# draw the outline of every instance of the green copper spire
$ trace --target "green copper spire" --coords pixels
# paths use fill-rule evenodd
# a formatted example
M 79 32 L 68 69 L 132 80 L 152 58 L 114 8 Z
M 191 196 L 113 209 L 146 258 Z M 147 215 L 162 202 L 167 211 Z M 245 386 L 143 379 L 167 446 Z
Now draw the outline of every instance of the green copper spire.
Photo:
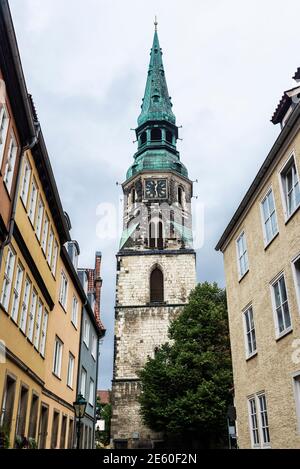
M 164 120 L 174 124 L 176 121 L 175 116 L 172 111 L 172 105 L 167 86 L 163 64 L 162 55 L 162 51 L 160 47 L 157 30 L 157 21 L 155 21 L 155 30 L 152 48 L 147 80 L 141 113 L 138 119 L 138 125 L 141 125 L 147 121 L 158 120 Z

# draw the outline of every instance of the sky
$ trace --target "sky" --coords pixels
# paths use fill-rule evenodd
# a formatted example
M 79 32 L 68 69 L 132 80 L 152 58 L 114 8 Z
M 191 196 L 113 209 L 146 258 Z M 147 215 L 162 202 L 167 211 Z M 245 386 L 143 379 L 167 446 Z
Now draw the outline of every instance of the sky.
M 158 31 L 167 81 L 178 125 L 183 125 L 177 147 L 192 180 L 199 180 L 194 185 L 195 203 L 204 207 L 204 233 L 202 246 L 197 249 L 197 281 L 215 281 L 225 287 L 222 255 L 213 249 L 281 130 L 271 124 L 270 119 L 284 91 L 296 85 L 292 78 L 299 64 L 299 36 L 295 20 L 300 16 L 300 2 L 296 0 L 250 0 L 151 0 L 14 0 L 9 0 L 28 89 L 33 95 L 64 209 L 68 212 L 72 223 L 72 238 L 78 240 L 81 250 L 80 267 L 93 267 L 95 251 L 102 251 L 102 274 L 103 282 L 101 312 L 107 333 L 101 346 L 99 388 L 110 389 L 112 376 L 116 254 L 119 242 L 118 236 L 101 236 L 101 204 L 109 203 L 119 207 L 122 199 L 121 183 L 136 151 L 135 134 L 131 129 L 136 127 L 145 85 L 154 29 L 154 16 L 158 16 Z

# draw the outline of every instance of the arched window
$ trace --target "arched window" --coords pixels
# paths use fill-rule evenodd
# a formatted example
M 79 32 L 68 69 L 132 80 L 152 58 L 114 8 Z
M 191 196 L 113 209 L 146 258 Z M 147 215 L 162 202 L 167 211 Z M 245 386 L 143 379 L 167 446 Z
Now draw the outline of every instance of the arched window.
M 150 280 L 150 302 L 153 303 L 162 303 L 164 300 L 164 283 L 163 274 L 160 268 L 156 267 L 151 273 Z
M 181 187 L 178 187 L 178 202 L 181 206 L 182 204 L 182 198 L 183 192 Z
M 166 133 L 166 141 L 171 144 L 173 143 L 173 136 L 171 131 L 169 130 L 167 130 Z
M 157 128 L 151 130 L 151 141 L 161 141 L 162 135 L 161 130 Z
M 136 200 L 136 193 L 135 189 L 132 189 L 131 196 L 132 205 L 133 204 L 135 204 Z
M 161 221 L 155 222 L 157 221 L 151 221 L 149 225 L 149 247 L 152 249 L 157 249 L 162 250 L 164 247 L 164 239 L 163 226 L 163 222 Z
M 142 145 L 146 143 L 147 139 L 147 134 L 145 130 L 141 135 L 140 140 Z

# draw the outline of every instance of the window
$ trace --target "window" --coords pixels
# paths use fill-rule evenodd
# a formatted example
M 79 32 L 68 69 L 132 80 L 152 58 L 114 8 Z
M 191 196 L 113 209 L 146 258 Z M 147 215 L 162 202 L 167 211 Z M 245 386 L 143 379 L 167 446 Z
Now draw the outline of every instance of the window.
M 273 296 L 273 302 L 275 317 L 275 323 L 276 335 L 279 336 L 283 334 L 291 329 L 291 321 L 288 301 L 286 288 L 284 275 L 283 274 L 272 284 Z
M 73 448 L 74 432 L 74 423 L 73 419 L 70 419 L 69 422 L 68 440 L 68 449 L 72 449 Z
M 83 337 L 84 342 L 89 349 L 90 335 L 90 323 L 87 317 L 86 319 L 85 317 L 84 322 L 84 339 Z
M 26 332 L 27 318 L 28 314 L 29 302 L 30 297 L 31 283 L 28 277 L 26 277 L 24 290 L 23 295 L 23 299 L 21 309 L 21 313 L 19 325 L 21 330 L 25 335 Z
M 92 335 L 92 344 L 91 353 L 94 359 L 96 360 L 97 352 L 97 339 L 94 333 Z
M 41 407 L 40 419 L 39 430 L 39 449 L 44 449 L 46 448 L 46 444 L 48 432 L 48 422 L 49 410 L 48 406 L 42 404 Z
M 0 424 L 6 426 L 10 429 L 12 421 L 15 398 L 15 394 L 16 382 L 11 376 L 7 375 L 6 378 L 3 396 L 2 407 L 0 415 Z
M 162 137 L 162 134 L 160 129 L 159 129 L 156 128 L 151 130 L 151 141 L 160 141 Z
M 37 425 L 38 412 L 39 398 L 36 394 L 32 394 L 32 398 L 30 412 L 30 416 L 28 433 L 28 437 L 36 439 Z
M 31 185 L 30 201 L 29 204 L 29 210 L 28 212 L 29 218 L 32 224 L 34 224 L 36 207 L 37 201 L 37 194 L 38 192 L 36 183 L 33 177 Z
M 0 172 L 1 170 L 5 146 L 7 134 L 9 123 L 9 116 L 6 108 L 4 104 L 0 104 L 0 155 Z
M 43 228 L 42 239 L 42 248 L 45 254 L 46 254 L 47 240 L 48 236 L 49 224 L 49 219 L 47 213 L 44 218 Z
M 33 341 L 33 337 L 35 320 L 37 304 L 37 292 L 33 289 L 32 291 L 30 308 L 29 319 L 29 323 L 27 335 L 31 343 Z
M 26 207 L 27 207 L 27 203 L 29 188 L 31 173 L 31 167 L 26 157 L 24 164 L 24 170 L 23 179 L 21 187 L 21 193 L 20 191 L 21 198 L 25 206 Z
M 254 447 L 263 447 L 270 446 L 270 440 L 268 420 L 266 399 L 265 394 L 258 394 L 248 399 L 250 425 L 252 445 Z
M 240 278 L 243 277 L 248 270 L 249 269 L 248 264 L 248 258 L 246 241 L 245 234 L 243 231 L 237 240 L 237 252 L 238 260 L 239 274 Z
M 258 397 L 260 413 L 260 420 L 262 436 L 262 440 L 264 444 L 264 445 L 268 445 L 270 443 L 270 439 L 268 421 L 267 409 L 266 402 L 266 398 L 264 394 L 262 394 L 258 396 Z
M 95 394 L 94 382 L 91 378 L 90 380 L 89 389 L 89 404 L 92 406 L 94 406 Z
M 296 209 L 300 203 L 300 193 L 299 180 L 296 168 L 295 160 L 293 156 L 289 161 L 282 172 L 281 171 L 281 176 L 285 201 L 286 214 L 288 218 Z
M 52 429 L 51 436 L 51 449 L 56 449 L 57 447 L 58 434 L 59 422 L 59 412 L 58 412 L 54 410 L 53 415 Z
M 253 314 L 253 309 L 251 305 L 245 312 L 244 310 L 244 323 L 245 335 L 246 353 L 247 357 L 249 357 L 255 354 L 257 350 L 256 347 L 256 341 L 255 328 Z
M 10 247 L 9 247 L 7 251 L 7 255 L 5 267 L 4 277 L 1 296 L 1 303 L 5 310 L 8 311 L 11 289 L 11 285 L 13 276 L 15 261 L 15 254 Z
M 157 249 L 162 250 L 164 247 L 163 229 L 163 225 L 162 221 L 151 221 L 149 225 L 149 236 L 150 238 L 149 243 L 149 247 L 152 249 Z
M 45 309 L 44 314 L 42 328 L 41 334 L 40 351 L 41 354 L 44 358 L 45 352 L 45 348 L 47 333 L 48 317 L 48 313 Z
M 294 278 L 296 293 L 298 304 L 299 312 L 300 310 L 300 255 L 295 259 L 294 259 L 292 263 L 293 267 Z
M 17 154 L 17 146 L 15 138 L 13 134 L 12 134 L 10 140 L 8 154 L 6 163 L 5 167 L 4 178 L 4 182 L 6 186 L 9 193 L 11 192 L 13 176 L 14 172 Z
M 51 227 L 48 241 L 48 246 L 47 257 L 47 261 L 49 265 L 50 267 L 52 263 L 52 257 L 53 247 L 54 235 L 53 230 Z
M 169 130 L 167 130 L 166 133 L 166 141 L 171 144 L 173 144 L 173 136 L 171 131 Z
M 52 259 L 51 270 L 53 275 L 56 276 L 57 261 L 58 255 L 58 244 L 56 240 L 55 241 L 54 246 L 54 250 Z
M 72 316 L 71 320 L 74 326 L 77 327 L 78 321 L 78 301 L 76 297 L 74 296 L 73 295 L 72 308 Z
M 162 271 L 158 268 L 156 268 L 151 272 L 150 279 L 150 302 L 153 303 L 160 303 L 164 301 L 164 284 L 163 275 Z
M 28 395 L 28 388 L 21 386 L 19 401 L 18 408 L 16 426 L 16 435 L 19 436 L 24 436 L 25 432 L 26 418 L 27 413 Z
M 16 322 L 18 321 L 18 317 L 19 307 L 21 292 L 23 278 L 24 270 L 20 263 L 19 265 L 18 263 L 13 293 L 13 297 L 11 313 L 11 318 Z
M 60 445 L 60 449 L 65 449 L 66 438 L 67 422 L 67 416 L 65 415 L 63 415 L 62 420 L 61 428 Z
M 67 301 L 67 295 L 68 281 L 66 276 L 62 270 L 61 274 L 61 278 L 60 293 L 59 300 L 64 309 L 66 309 Z
M 295 376 L 294 376 L 293 380 L 294 384 L 294 388 L 296 405 L 296 409 L 298 424 L 298 433 L 300 433 L 300 374 L 299 374 Z
M 85 369 L 83 368 L 82 367 L 81 374 L 81 379 L 80 392 L 84 398 L 86 395 L 86 387 L 87 373 Z
M 37 215 L 36 222 L 36 234 L 39 241 L 40 241 L 41 237 L 42 226 L 44 210 L 44 206 L 43 202 L 41 198 L 39 198 Z
M 178 193 L 177 197 L 178 201 L 179 204 L 182 205 L 182 188 L 180 187 L 178 187 Z
M 41 301 L 42 300 L 39 300 L 35 327 L 34 341 L 34 345 L 37 350 L 39 350 L 40 334 L 42 317 L 43 309 L 43 305 Z
M 58 377 L 60 377 L 61 372 L 62 358 L 63 344 L 59 338 L 57 337 L 56 336 L 54 347 L 53 367 L 53 373 Z
M 141 143 L 142 145 L 146 143 L 147 141 L 147 133 L 144 131 L 141 135 Z
M 75 360 L 74 356 L 70 353 L 69 354 L 68 370 L 67 379 L 67 385 L 71 388 L 73 388 L 73 384 L 74 366 Z
M 261 212 L 263 221 L 264 239 L 266 245 L 273 239 L 278 232 L 278 229 L 276 212 L 273 193 L 272 189 L 270 189 L 267 194 L 263 200 L 261 204 Z

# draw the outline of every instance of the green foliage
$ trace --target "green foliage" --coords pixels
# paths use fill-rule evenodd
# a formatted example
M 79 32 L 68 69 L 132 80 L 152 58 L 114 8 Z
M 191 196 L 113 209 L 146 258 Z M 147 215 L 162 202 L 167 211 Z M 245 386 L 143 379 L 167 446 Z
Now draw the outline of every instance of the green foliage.
M 96 430 L 96 441 L 100 444 L 104 446 L 106 446 L 110 444 L 110 434 L 111 422 L 112 408 L 111 404 L 104 404 L 103 406 L 97 398 L 97 418 L 105 421 L 105 429 L 104 431 L 100 431 Z
M 10 441 L 9 437 L 10 433 L 10 426 L 4 423 L 0 425 L 0 449 L 9 449 L 10 445 Z
M 155 431 L 163 431 L 167 438 L 198 447 L 220 446 L 227 436 L 226 421 L 227 408 L 231 400 L 232 374 L 228 327 L 226 298 L 225 291 L 221 289 L 215 284 L 204 283 L 198 285 L 190 295 L 189 302 L 177 319 L 173 321 L 169 329 L 170 343 L 164 345 L 157 350 L 154 358 L 149 358 L 144 368 L 140 373 L 142 388 L 140 400 L 142 417 L 145 423 Z

